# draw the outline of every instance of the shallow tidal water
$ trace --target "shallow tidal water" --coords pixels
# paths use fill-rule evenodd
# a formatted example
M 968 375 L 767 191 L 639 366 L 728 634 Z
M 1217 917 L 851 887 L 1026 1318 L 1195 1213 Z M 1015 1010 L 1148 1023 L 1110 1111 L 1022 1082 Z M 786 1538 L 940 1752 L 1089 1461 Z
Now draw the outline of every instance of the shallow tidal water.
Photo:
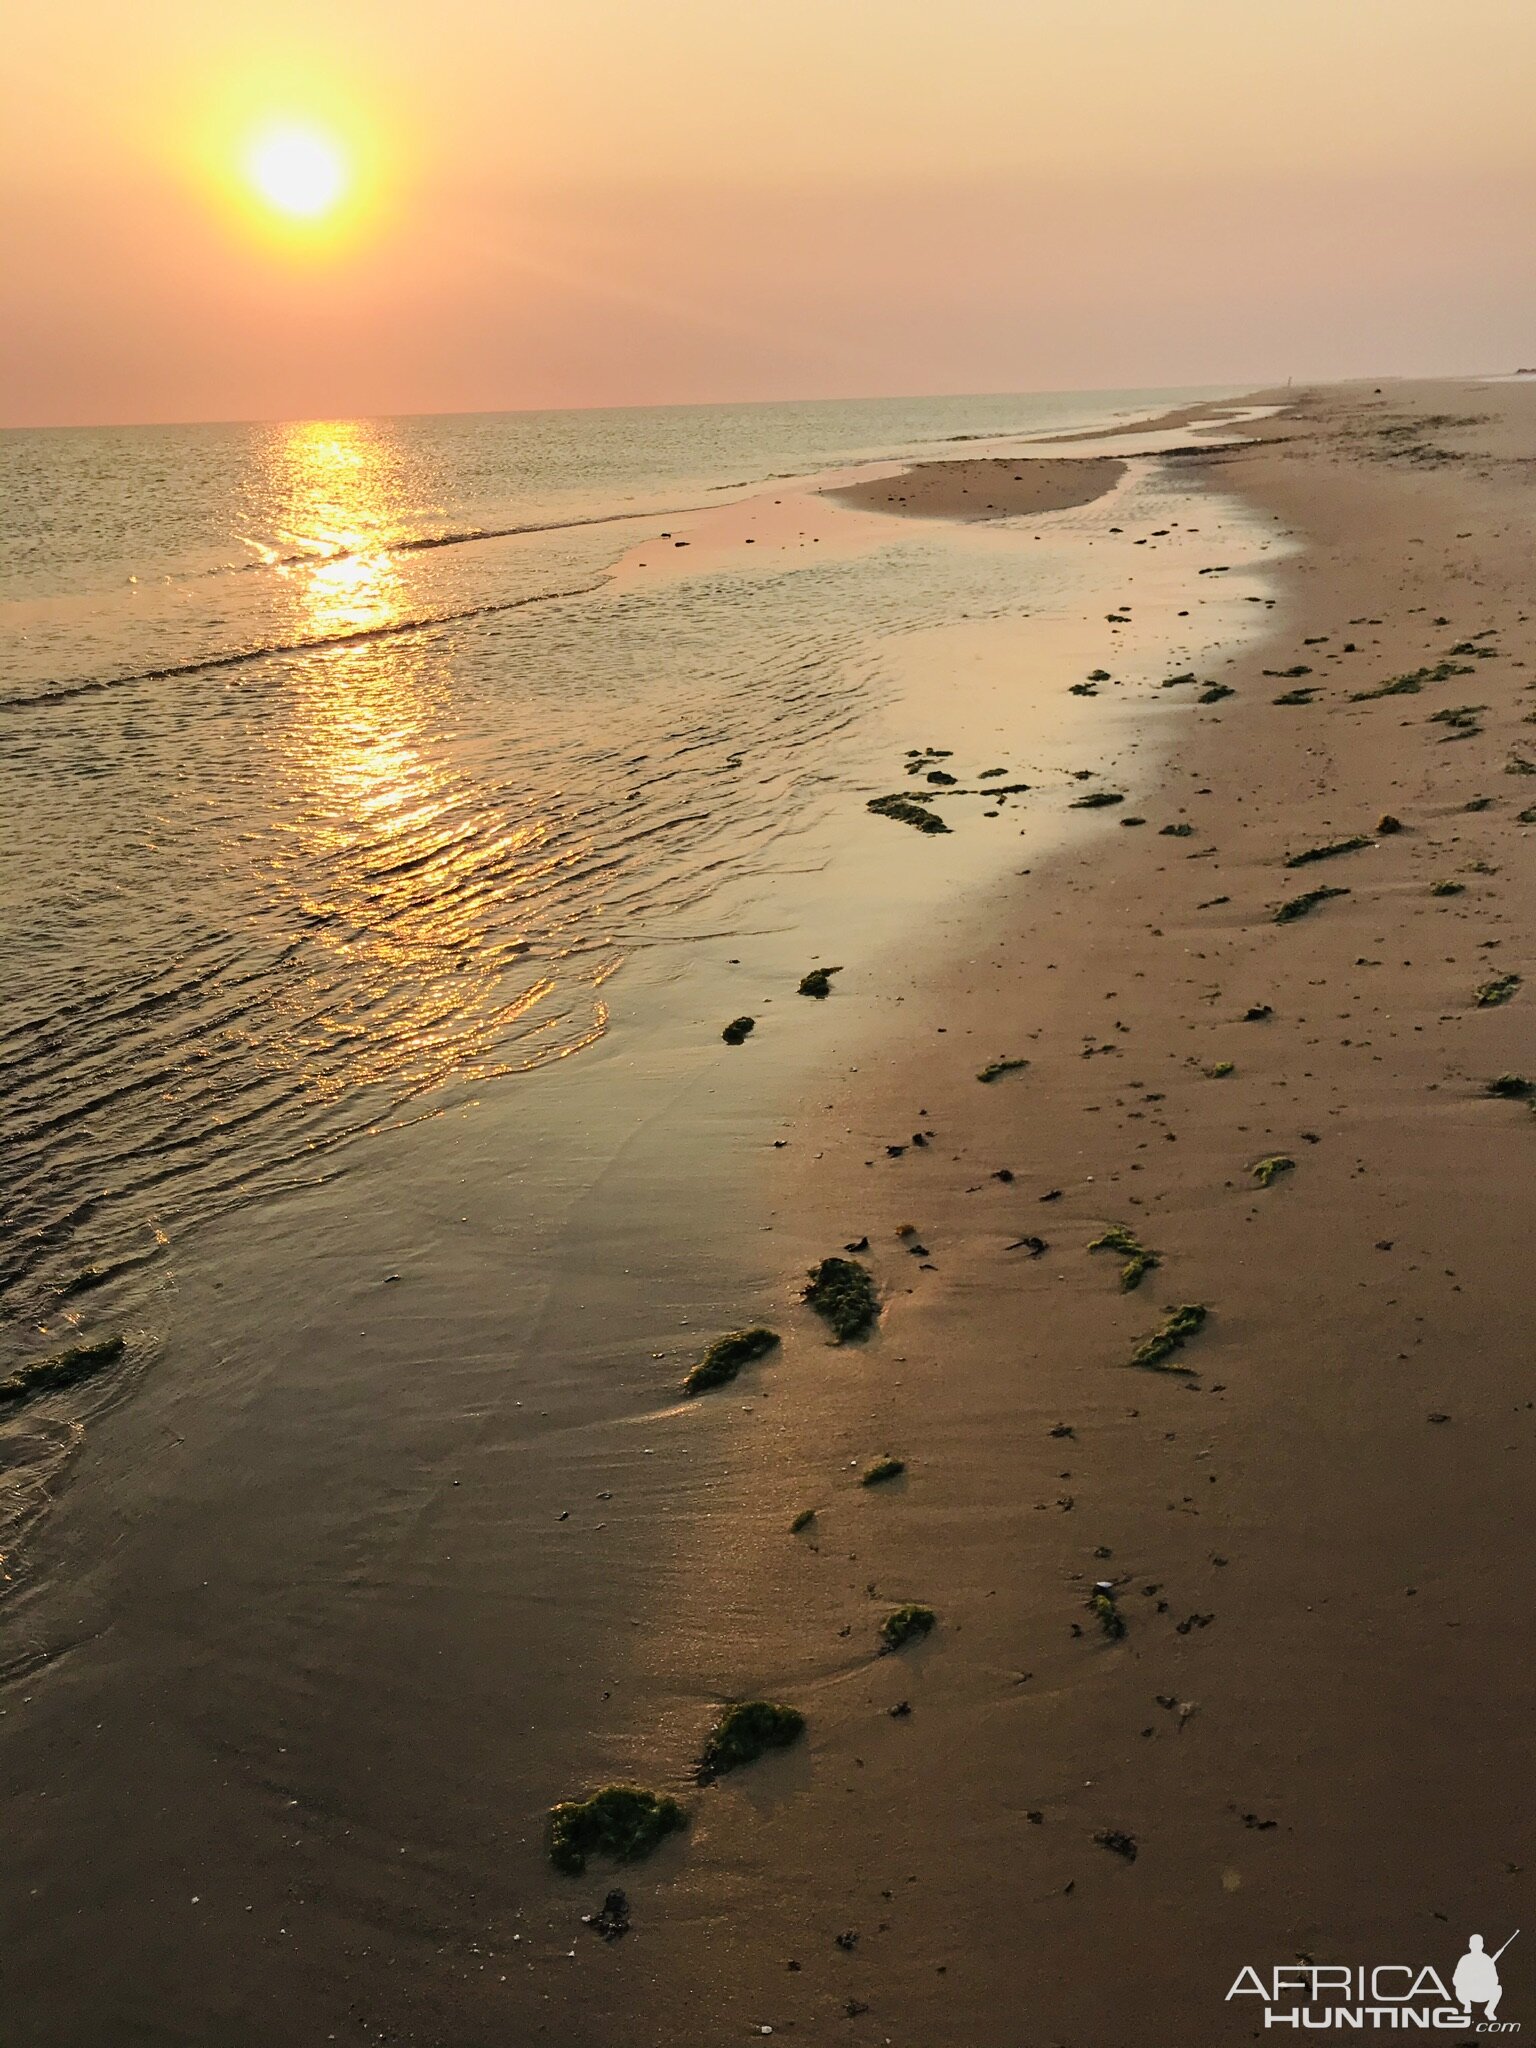
M 8 1219 L 0 1262 L 0 1366 L 110 1324 L 147 1350 L 163 1317 L 154 1296 L 195 1229 L 215 1216 L 341 1170 L 355 1141 L 591 1048 L 609 1021 L 612 976 L 645 947 L 709 927 L 721 885 L 765 867 L 867 736 L 881 643 L 956 615 L 1003 614 L 1029 600 L 1016 552 L 953 548 L 903 530 L 855 553 L 806 548 L 762 572 L 614 580 L 614 564 L 692 504 L 711 509 L 766 479 L 873 456 L 1097 422 L 1136 408 L 1136 394 L 1054 397 L 5 435 L 0 625 L 6 989 L 0 1012 L 0 1174 Z M 12 1443 L 13 1486 L 25 1486 L 26 1455 Z

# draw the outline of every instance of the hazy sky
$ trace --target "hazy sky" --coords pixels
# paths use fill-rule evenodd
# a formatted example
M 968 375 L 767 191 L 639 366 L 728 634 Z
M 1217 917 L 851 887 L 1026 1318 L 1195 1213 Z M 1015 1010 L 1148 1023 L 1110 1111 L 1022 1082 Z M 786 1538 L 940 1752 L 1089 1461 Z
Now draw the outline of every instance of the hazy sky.
M 24 0 L 8 11 L 0 60 L 0 419 L 9 424 L 301 416 L 779 397 L 1233 382 L 1309 376 L 1506 368 L 1536 360 L 1536 0 L 239 0 Z M 346 201 L 321 228 L 283 231 L 243 190 L 239 167 L 252 135 L 274 119 L 307 123 L 336 142 L 353 181 Z

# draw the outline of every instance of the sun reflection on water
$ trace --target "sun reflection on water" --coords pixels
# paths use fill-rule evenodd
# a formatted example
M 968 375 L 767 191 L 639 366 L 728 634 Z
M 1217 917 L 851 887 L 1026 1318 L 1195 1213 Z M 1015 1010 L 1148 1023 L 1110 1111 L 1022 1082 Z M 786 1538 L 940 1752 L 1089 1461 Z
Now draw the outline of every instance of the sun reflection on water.
M 373 422 L 303 422 L 287 427 L 272 454 L 267 480 L 275 526 L 291 556 L 283 571 L 299 587 L 308 636 L 328 638 L 385 628 L 404 616 L 403 592 L 388 543 L 402 531 L 402 468 L 388 436 Z
M 594 991 L 607 972 L 594 963 L 565 986 L 530 960 L 526 902 L 572 852 L 555 853 L 553 822 L 544 807 L 486 788 L 448 758 L 452 653 L 432 639 L 379 633 L 409 613 L 390 538 L 407 529 L 397 464 L 385 424 L 329 421 L 288 427 L 271 455 L 271 524 L 291 558 L 283 569 L 300 602 L 303 638 L 344 642 L 317 650 L 295 668 L 289 708 L 267 735 L 281 757 L 274 876 L 304 932 L 265 1039 L 267 1056 L 332 1098 L 377 1082 L 407 1096 L 456 1074 L 478 1078 L 536 1064 L 590 1042 L 606 1019 Z

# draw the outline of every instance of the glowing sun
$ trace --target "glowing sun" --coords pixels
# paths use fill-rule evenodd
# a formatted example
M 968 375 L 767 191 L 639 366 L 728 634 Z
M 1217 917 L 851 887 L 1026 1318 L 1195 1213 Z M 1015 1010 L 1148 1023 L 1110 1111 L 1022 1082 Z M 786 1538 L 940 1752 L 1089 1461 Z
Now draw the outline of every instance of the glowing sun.
M 270 208 L 294 220 L 315 221 L 330 213 L 345 194 L 349 183 L 348 167 L 339 146 L 322 131 L 305 126 L 283 125 L 267 128 L 255 137 L 246 156 L 245 171 L 253 191 Z

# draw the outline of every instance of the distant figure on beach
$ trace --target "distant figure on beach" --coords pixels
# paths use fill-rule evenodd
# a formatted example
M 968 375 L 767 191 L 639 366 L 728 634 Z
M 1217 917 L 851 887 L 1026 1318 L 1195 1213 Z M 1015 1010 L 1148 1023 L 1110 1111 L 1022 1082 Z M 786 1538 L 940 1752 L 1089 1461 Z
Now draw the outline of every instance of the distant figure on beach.
M 1495 1958 L 1485 1954 L 1483 1936 L 1474 1933 L 1469 1938 L 1469 1949 L 1457 1963 L 1453 1977 L 1453 1988 L 1462 2007 L 1468 2010 L 1479 2004 L 1484 2005 L 1487 2020 L 1494 2019 L 1502 1993 Z

